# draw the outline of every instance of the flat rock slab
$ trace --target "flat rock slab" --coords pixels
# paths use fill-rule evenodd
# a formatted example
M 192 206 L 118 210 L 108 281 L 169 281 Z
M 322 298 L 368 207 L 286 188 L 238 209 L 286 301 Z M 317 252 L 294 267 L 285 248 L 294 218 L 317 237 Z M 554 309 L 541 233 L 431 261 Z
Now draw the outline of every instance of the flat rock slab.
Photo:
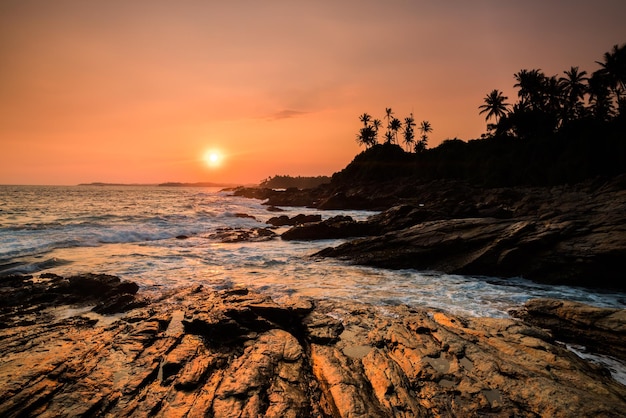
M 623 416 L 626 406 L 626 388 L 609 377 L 605 370 L 584 361 L 554 342 L 548 332 L 514 319 L 462 318 L 437 311 L 404 307 L 376 307 L 368 305 L 294 299 L 277 303 L 266 297 L 240 288 L 217 292 L 196 288 L 174 290 L 145 306 L 132 309 L 114 318 L 94 314 L 73 316 L 36 315 L 28 322 L 17 321 L 0 330 L 0 417 L 37 416 L 82 416 L 133 417 L 159 416 L 272 417 L 373 417 L 470 416 L 537 417 Z

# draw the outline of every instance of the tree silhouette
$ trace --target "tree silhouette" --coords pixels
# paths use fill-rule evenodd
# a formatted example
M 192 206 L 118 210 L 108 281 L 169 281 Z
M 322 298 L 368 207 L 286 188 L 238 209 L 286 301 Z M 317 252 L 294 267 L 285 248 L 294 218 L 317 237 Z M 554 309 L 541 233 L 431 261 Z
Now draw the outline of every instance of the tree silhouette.
M 518 94 L 520 101 L 527 105 L 532 109 L 542 109 L 544 106 L 544 84 L 545 76 L 539 69 L 528 70 L 524 69 L 513 75 L 517 81 L 517 83 L 513 85 L 519 89 Z
M 605 53 L 603 57 L 604 62 L 595 62 L 600 65 L 601 69 L 596 72 L 599 76 L 604 78 L 607 85 L 613 93 L 621 115 L 626 105 L 626 97 L 623 96 L 626 94 L 626 43 L 620 46 L 616 44 L 611 51 Z
M 364 127 L 367 127 L 371 119 L 371 117 L 369 114 L 365 113 L 363 113 L 360 117 L 359 115 L 359 119 L 364 125 Z
M 360 129 L 356 139 L 359 145 L 364 145 L 367 147 L 371 147 L 377 143 L 377 136 L 378 130 L 376 122 L 380 125 L 380 121 L 375 120 L 373 125 L 370 125 L 371 116 L 367 113 L 363 113 L 358 119 L 363 123 L 364 127 Z
M 432 132 L 433 130 L 432 126 L 431 126 L 430 122 L 426 121 L 422 121 L 419 128 L 420 132 L 422 133 L 419 141 L 417 141 L 415 145 L 415 149 L 416 153 L 421 153 L 427 149 L 428 139 L 428 133 Z
M 504 102 L 509 98 L 502 94 L 498 89 L 493 89 L 484 99 L 485 104 L 479 106 L 479 109 L 483 109 L 478 113 L 480 114 L 487 113 L 485 120 L 488 121 L 491 117 L 495 118 L 496 123 L 508 112 L 508 108 L 509 104 Z
M 588 90 L 587 84 L 588 80 L 586 71 L 580 71 L 577 66 L 563 72 L 566 76 L 559 79 L 564 97 L 565 101 L 564 117 L 566 121 L 570 121 L 582 117 L 584 113 L 584 108 L 583 103 L 584 97 Z
M 590 78 L 588 83 L 589 101 L 590 103 L 592 116 L 598 121 L 603 122 L 610 120 L 613 115 L 614 109 L 609 84 L 605 77 L 599 72 L 594 72 Z
M 390 129 L 393 134 L 393 138 L 396 143 L 398 143 L 397 136 L 398 132 L 402 127 L 402 122 L 398 119 L 393 117 L 390 123 Z
M 410 116 L 406 117 L 404 121 L 404 126 L 403 133 L 404 143 L 409 151 L 413 145 L 415 141 L 414 128 L 416 126 L 412 112 Z
M 386 113 L 385 118 L 387 121 L 387 130 L 385 134 L 385 142 L 388 143 L 392 143 L 393 139 L 393 136 L 391 126 L 391 122 L 393 114 L 393 112 L 391 108 L 386 108 L 385 111 Z

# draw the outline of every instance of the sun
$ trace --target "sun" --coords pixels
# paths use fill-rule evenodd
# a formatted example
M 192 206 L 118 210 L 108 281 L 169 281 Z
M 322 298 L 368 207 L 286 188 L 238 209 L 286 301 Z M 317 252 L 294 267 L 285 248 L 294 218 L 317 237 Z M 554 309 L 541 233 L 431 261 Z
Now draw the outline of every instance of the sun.
M 203 158 L 206 164 L 210 167 L 215 168 L 220 166 L 224 158 L 222 153 L 220 151 L 216 150 L 209 150 L 207 151 L 206 151 Z

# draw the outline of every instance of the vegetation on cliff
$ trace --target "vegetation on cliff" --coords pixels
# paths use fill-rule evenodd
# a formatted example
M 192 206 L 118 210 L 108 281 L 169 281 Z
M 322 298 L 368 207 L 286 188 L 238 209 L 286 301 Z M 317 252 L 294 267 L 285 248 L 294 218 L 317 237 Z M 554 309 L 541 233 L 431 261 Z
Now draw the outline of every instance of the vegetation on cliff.
M 427 149 L 428 134 L 433 130 L 427 120 L 420 125 L 421 137 L 415 141 L 413 114 L 406 118 L 404 124 L 394 117 L 390 107 L 386 109 L 387 129 L 382 143 L 378 143 L 378 130 L 382 123 L 365 113 L 359 117 L 363 125 L 357 136 L 357 141 L 367 147 L 343 170 L 333 176 L 333 183 L 337 184 L 367 181 L 385 181 L 396 178 L 407 177 L 425 181 L 439 179 L 461 179 L 487 186 L 550 185 L 577 182 L 597 176 L 613 176 L 626 172 L 626 43 L 604 54 L 599 69 L 587 77 L 588 73 L 575 66 L 563 72 L 563 76 L 548 76 L 538 69 L 523 69 L 514 75 L 519 100 L 511 105 L 501 91 L 494 89 L 484 99 L 479 112 L 486 115 L 487 131 L 480 139 L 465 141 L 456 138 L 446 140 L 436 148 Z M 401 148 L 398 133 L 404 137 L 404 144 L 408 152 Z

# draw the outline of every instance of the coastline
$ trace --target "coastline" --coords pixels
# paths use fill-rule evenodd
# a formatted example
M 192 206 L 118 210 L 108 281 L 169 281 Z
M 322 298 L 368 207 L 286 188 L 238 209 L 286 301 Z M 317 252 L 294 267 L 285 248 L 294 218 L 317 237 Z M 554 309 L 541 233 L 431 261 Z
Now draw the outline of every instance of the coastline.
M 358 264 L 382 268 L 431 270 L 454 274 L 525 278 L 542 283 L 626 290 L 626 283 L 620 273 L 626 269 L 626 175 L 605 179 L 599 178 L 575 184 L 545 187 L 491 188 L 480 187 L 457 181 L 437 181 L 422 183 L 403 181 L 332 187 L 328 185 L 316 189 L 277 191 L 258 189 L 236 189 L 234 195 L 264 199 L 267 206 L 304 206 L 324 209 L 379 209 L 381 213 L 361 222 L 338 218 L 298 225 L 281 235 L 284 240 L 313 240 L 331 238 L 343 238 L 349 240 L 345 244 L 320 251 L 316 256 L 337 258 Z
M 626 386 L 611 379 L 606 370 L 580 359 L 556 340 L 551 332 L 521 320 L 461 317 L 441 311 L 404 306 L 378 307 L 357 303 L 338 303 L 309 299 L 288 298 L 278 301 L 240 287 L 211 292 L 199 286 L 176 289 L 148 299 L 133 284 L 108 276 L 90 275 L 65 278 L 49 275 L 36 280 L 22 278 L 2 287 L 2 299 L 15 302 L 2 310 L 0 378 L 0 412 L 4 417 L 42 414 L 139 416 L 212 414 L 216 416 L 403 416 L 488 414 L 498 416 L 619 416 L 626 406 Z M 626 310 L 594 310 L 598 329 L 611 323 L 618 338 L 626 323 Z M 19 304 L 19 298 L 27 297 L 29 304 Z M 573 311 L 584 312 L 587 307 L 576 306 Z

